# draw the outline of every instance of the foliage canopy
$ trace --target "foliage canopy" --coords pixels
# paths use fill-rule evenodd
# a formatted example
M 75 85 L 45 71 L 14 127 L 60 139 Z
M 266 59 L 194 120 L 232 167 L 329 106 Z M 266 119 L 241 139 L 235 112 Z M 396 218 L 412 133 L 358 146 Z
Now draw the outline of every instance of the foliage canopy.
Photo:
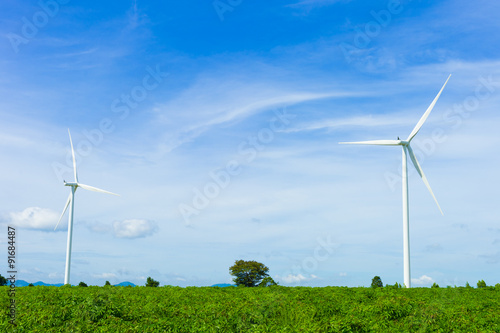
M 146 283 L 145 287 L 158 287 L 160 283 L 158 282 L 160 281 L 157 281 L 150 277 L 148 277 Z
M 383 284 L 381 278 L 379 276 L 376 276 L 372 279 L 371 286 L 373 288 L 383 287 Z
M 259 285 L 259 284 L 264 278 L 268 277 L 269 268 L 263 264 L 255 261 L 236 260 L 234 265 L 229 268 L 229 271 L 232 276 L 234 276 L 233 281 L 238 286 L 254 287 Z M 266 280 L 266 284 L 271 281 Z
M 479 280 L 477 283 L 477 288 L 483 288 L 487 287 L 487 286 L 484 280 Z

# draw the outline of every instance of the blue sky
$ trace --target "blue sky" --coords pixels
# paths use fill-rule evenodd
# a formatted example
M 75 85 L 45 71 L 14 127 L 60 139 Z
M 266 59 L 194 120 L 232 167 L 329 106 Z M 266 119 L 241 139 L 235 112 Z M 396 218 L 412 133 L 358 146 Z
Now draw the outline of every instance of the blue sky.
M 403 282 L 403 263 L 400 147 L 342 146 L 339 141 L 406 138 L 450 74 L 453 74 L 436 106 L 412 145 L 444 212 L 442 216 L 417 173 L 410 167 L 410 237 L 413 286 L 463 285 L 483 279 L 489 284 L 499 283 L 500 239 L 498 196 L 500 77 L 498 1 L 313 1 L 119 1 L 109 2 L 64 0 L 8 1 L 0 3 L 0 156 L 1 243 L 7 242 L 7 225 L 17 225 L 19 279 L 59 283 L 64 279 L 67 216 L 57 231 L 53 231 L 70 190 L 62 182 L 73 180 L 68 127 L 73 135 L 80 182 L 121 194 L 115 197 L 79 189 L 76 194 L 71 283 L 101 284 L 128 281 L 142 285 L 150 275 L 164 285 L 201 286 L 232 281 L 227 269 L 238 259 L 263 261 L 270 269 L 270 275 L 282 285 L 329 286 L 368 286 L 376 274 L 386 283 Z

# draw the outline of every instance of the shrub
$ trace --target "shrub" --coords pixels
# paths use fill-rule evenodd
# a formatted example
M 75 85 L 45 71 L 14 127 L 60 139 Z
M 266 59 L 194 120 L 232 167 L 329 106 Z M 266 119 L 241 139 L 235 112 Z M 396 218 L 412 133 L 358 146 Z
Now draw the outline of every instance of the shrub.
M 484 280 L 479 280 L 477 283 L 477 288 L 483 288 L 487 287 L 487 286 Z
M 146 287 L 158 287 L 160 283 L 158 282 L 160 281 L 157 281 L 150 277 L 147 278 Z

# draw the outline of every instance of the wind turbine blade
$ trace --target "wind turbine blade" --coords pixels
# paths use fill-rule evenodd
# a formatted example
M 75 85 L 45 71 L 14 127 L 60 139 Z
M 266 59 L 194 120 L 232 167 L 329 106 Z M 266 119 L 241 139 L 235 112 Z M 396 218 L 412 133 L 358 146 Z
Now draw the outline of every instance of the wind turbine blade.
M 348 142 L 339 142 L 339 144 L 350 144 L 369 145 L 383 145 L 396 146 L 401 145 L 401 141 L 399 140 L 370 140 L 372 141 L 368 141 Z
M 446 85 L 451 76 L 451 73 L 448 78 L 437 95 L 423 115 L 409 136 L 407 140 L 409 143 L 413 138 L 416 134 L 417 134 L 424 123 L 425 122 L 440 96 Z
M 63 211 L 55 228 L 54 227 L 54 231 L 56 230 L 59 224 L 67 209 L 71 201 L 71 192 L 70 194 L 67 201 Z
M 412 160 L 413 164 L 418 172 L 429 191 L 437 205 L 442 215 L 444 215 L 444 214 L 434 194 L 426 177 L 419 163 L 416 158 L 412 149 L 410 145 L 406 145 L 408 146 L 404 146 L 404 148 L 407 148 L 409 153 L 410 159 Z
M 68 130 L 70 141 L 72 153 L 72 157 L 74 170 L 74 178 L 76 183 L 78 183 L 77 172 L 75 156 L 73 145 L 71 137 L 70 131 L 68 128 Z
M 111 192 L 94 187 L 88 185 L 82 184 L 78 184 L 78 187 L 82 187 L 84 189 L 92 191 L 104 193 L 113 195 L 118 196 L 120 195 Z

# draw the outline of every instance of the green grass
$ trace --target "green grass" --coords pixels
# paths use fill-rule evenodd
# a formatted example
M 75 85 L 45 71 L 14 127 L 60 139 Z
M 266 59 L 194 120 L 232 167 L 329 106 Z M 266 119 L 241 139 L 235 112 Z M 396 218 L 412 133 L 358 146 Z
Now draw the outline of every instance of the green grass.
M 500 332 L 500 289 L 491 287 L 478 289 L 466 288 L 416 288 L 412 289 L 327 287 L 323 288 L 291 287 L 250 288 L 174 287 L 147 288 L 143 287 L 40 287 L 17 288 L 16 297 L 17 327 L 10 325 L 7 308 L 9 303 L 8 287 L 0 287 L 0 300 L 3 310 L 0 314 L 0 332 Z

